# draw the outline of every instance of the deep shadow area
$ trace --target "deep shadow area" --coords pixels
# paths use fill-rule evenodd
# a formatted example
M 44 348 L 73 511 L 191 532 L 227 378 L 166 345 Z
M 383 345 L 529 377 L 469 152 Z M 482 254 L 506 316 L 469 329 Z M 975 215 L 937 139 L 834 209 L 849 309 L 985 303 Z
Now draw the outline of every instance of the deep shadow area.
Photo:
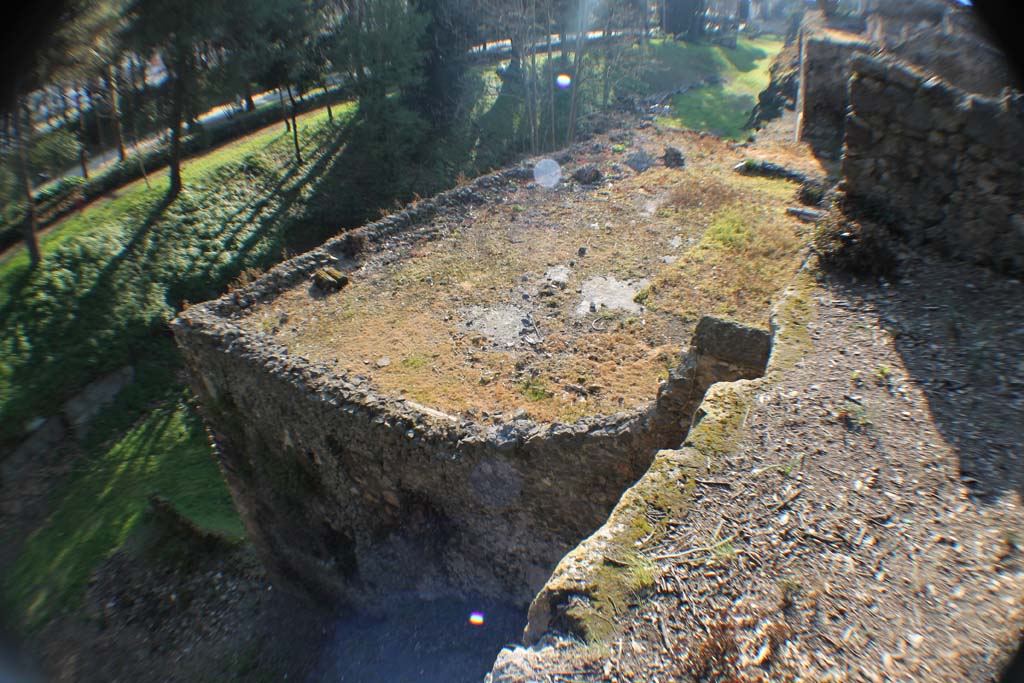
M 344 617 L 329 632 L 319 664 L 307 678 L 307 683 L 320 683 L 330 681 L 387 681 L 391 683 L 479 683 L 489 671 L 500 648 L 518 641 L 526 619 L 525 610 L 486 600 L 446 600 L 427 601 L 410 596 L 407 600 L 399 600 L 378 617 L 352 615 Z M 469 622 L 472 613 L 483 615 L 483 624 L 477 625 Z
M 839 284 L 842 290 L 877 309 L 882 326 L 894 336 L 896 347 L 912 380 L 925 394 L 937 429 L 950 447 L 958 453 L 961 479 L 980 503 L 991 504 L 1007 494 L 1024 496 L 1024 444 L 1021 429 L 1024 417 L 1024 285 L 977 266 L 940 260 L 932 255 L 912 258 L 904 267 L 904 277 L 882 289 L 874 284 Z

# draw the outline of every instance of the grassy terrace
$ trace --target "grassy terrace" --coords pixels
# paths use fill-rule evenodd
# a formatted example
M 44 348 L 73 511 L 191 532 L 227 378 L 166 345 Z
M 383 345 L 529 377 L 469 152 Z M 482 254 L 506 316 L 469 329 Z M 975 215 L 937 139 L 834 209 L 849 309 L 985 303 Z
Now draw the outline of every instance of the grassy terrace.
M 653 401 L 659 382 L 676 363 L 699 315 L 710 312 L 764 327 L 772 298 L 798 267 L 804 227 L 784 212 L 795 190 L 791 183 L 743 177 L 728 170 L 737 158 L 723 143 L 686 134 L 638 132 L 631 146 L 606 144 L 581 162 L 598 163 L 612 180 L 589 191 L 569 182 L 554 191 L 514 183 L 501 198 L 457 216 L 447 215 L 434 219 L 448 231 L 441 239 L 414 244 L 385 266 L 372 259 L 352 273 L 352 283 L 340 292 L 323 297 L 304 284 L 257 308 L 244 322 L 252 332 L 271 334 L 292 352 L 371 379 L 379 389 L 449 413 L 512 412 L 522 408 L 539 421 L 569 421 L 587 414 L 607 414 Z M 625 155 L 639 147 L 656 154 L 667 144 L 682 147 L 690 161 L 684 171 L 659 166 L 637 175 L 622 165 Z M 626 294 L 590 308 L 600 278 L 613 278 Z M 549 281 L 559 267 L 566 282 L 564 288 Z

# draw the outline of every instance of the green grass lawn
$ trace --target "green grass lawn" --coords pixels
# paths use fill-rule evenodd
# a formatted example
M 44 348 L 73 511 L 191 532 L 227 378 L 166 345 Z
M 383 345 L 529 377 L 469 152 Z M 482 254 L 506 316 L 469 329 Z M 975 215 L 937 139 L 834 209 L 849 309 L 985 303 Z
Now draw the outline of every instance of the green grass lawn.
M 679 74 L 699 74 L 703 77 L 719 76 L 724 83 L 695 89 L 671 99 L 671 113 L 662 117 L 662 121 L 671 125 L 713 132 L 725 138 L 736 139 L 745 136 L 743 127 L 757 101 L 757 96 L 770 82 L 769 68 L 773 60 L 783 47 L 783 41 L 773 38 L 739 39 L 736 49 L 710 45 L 695 45 L 680 41 L 658 41 L 653 44 L 653 67 L 644 78 L 653 92 L 671 90 L 679 86 Z
M 137 381 L 121 395 L 92 428 L 85 447 L 85 454 L 77 461 L 73 473 L 54 495 L 54 508 L 45 523 L 27 540 L 24 550 L 3 580 L 3 604 L 8 614 L 15 614 L 23 627 L 31 630 L 62 610 L 75 607 L 93 570 L 111 551 L 121 546 L 144 517 L 150 494 L 160 494 L 201 529 L 218 534 L 233 542 L 243 538 L 243 530 L 210 448 L 205 429 L 190 403 L 189 392 L 174 379 L 178 361 L 169 340 L 137 368 Z
M 138 354 L 186 300 L 199 301 L 216 295 L 245 268 L 266 266 L 281 259 L 290 212 L 316 183 L 318 165 L 339 146 L 338 126 L 328 126 L 323 109 L 299 119 L 307 163 L 295 166 L 290 137 L 278 126 L 259 132 L 186 163 L 183 170 L 184 191 L 174 202 L 165 206 L 166 172 L 150 177 L 151 188 L 140 180 L 68 219 L 41 239 L 44 261 L 40 268 L 30 272 L 24 249 L 17 249 L 0 264 L 0 444 L 17 437 L 27 420 L 52 413 L 54 401 L 63 400 L 89 380 L 122 365 Z
M 54 414 L 62 400 L 97 375 L 131 362 L 136 368 L 136 379 L 92 425 L 73 473 L 54 495 L 50 516 L 32 533 L 14 567 L 0 579 L 3 613 L 29 630 L 62 610 L 76 607 L 91 572 L 110 553 L 121 545 L 143 517 L 150 493 L 160 493 L 199 528 L 237 540 L 243 533 L 200 420 L 180 379 L 180 358 L 163 328 L 185 299 L 197 300 L 216 295 L 246 267 L 263 267 L 280 260 L 290 216 L 315 187 L 324 163 L 342 145 L 344 123 L 354 108 L 336 108 L 336 124 L 330 127 L 323 109 L 299 118 L 305 164 L 295 165 L 291 137 L 276 125 L 189 161 L 183 169 L 184 192 L 170 205 L 163 201 L 168 181 L 165 173 L 132 184 L 65 221 L 42 239 L 43 265 L 31 272 L 22 248 L 0 263 L 0 430 L 9 441 L 32 416 Z

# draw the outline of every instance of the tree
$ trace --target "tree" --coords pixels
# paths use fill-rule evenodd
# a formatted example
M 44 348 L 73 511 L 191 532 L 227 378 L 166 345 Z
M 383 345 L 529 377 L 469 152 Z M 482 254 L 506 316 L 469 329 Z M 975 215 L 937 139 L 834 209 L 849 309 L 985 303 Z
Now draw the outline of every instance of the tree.
M 58 175 L 76 161 L 80 147 L 77 138 L 65 128 L 58 128 L 37 139 L 29 152 L 29 160 L 32 167 L 52 177 Z
M 27 98 L 22 97 L 19 103 L 19 107 L 15 113 L 16 138 L 15 143 L 17 149 L 19 182 L 26 213 L 23 225 L 24 240 L 29 254 L 31 266 L 36 267 L 41 261 L 41 257 L 37 234 L 37 219 L 31 179 L 31 174 L 28 158 L 28 149 L 31 144 L 32 130 L 32 117 L 27 102 Z
M 36 58 L 33 69 L 16 73 L 14 92 L 16 98 L 11 114 L 16 152 L 18 182 L 25 208 L 23 231 L 32 266 L 37 266 L 41 259 L 37 236 L 37 220 L 32 184 L 33 173 L 28 153 L 33 146 L 34 128 L 29 103 L 31 94 L 53 83 L 64 84 L 89 70 L 96 62 L 96 56 L 101 53 L 102 41 L 107 38 L 120 15 L 122 7 L 121 0 L 79 0 L 63 5 L 57 30 Z
M 272 26 L 269 33 L 274 50 L 273 59 L 275 66 L 271 69 L 278 74 L 277 85 L 284 87 L 289 99 L 291 116 L 291 129 L 296 161 L 302 163 L 301 150 L 298 137 L 296 93 L 302 93 L 321 81 L 325 68 L 325 54 L 317 34 L 316 20 L 319 16 L 317 3 L 313 0 L 277 0 L 278 5 L 272 19 Z
M 704 16 L 706 9 L 706 0 L 664 0 L 662 11 L 662 29 L 668 35 L 685 35 L 691 40 L 698 40 L 703 36 L 704 28 Z
M 225 69 L 226 85 L 234 88 L 242 95 L 247 112 L 256 108 L 253 96 L 253 83 L 260 83 L 267 87 L 261 80 L 274 53 L 274 47 L 268 39 L 267 31 L 273 27 L 279 3 L 272 0 L 243 0 L 236 3 L 236 9 L 232 14 L 231 20 L 226 22 L 220 35 L 220 45 L 229 55 Z
M 335 34 L 330 51 L 331 60 L 337 70 L 345 74 L 360 102 L 360 110 L 365 116 L 384 107 L 388 92 L 393 89 L 407 91 L 421 82 L 424 54 L 418 47 L 428 19 L 415 11 L 407 0 L 351 0 Z
M 167 70 L 170 100 L 167 107 L 167 121 L 170 132 L 169 188 L 167 197 L 172 200 L 182 190 L 181 167 L 182 129 L 186 113 L 196 109 L 190 100 L 197 96 L 197 47 L 203 43 L 215 40 L 226 19 L 225 0 L 176 0 L 170 3 L 163 0 L 136 0 L 134 10 L 133 37 L 143 54 L 158 52 Z
M 477 28 L 477 14 L 471 0 L 415 0 L 414 7 L 427 21 L 421 35 L 420 46 L 424 55 L 422 81 L 410 89 L 410 101 L 414 107 L 437 126 L 445 127 L 460 117 L 465 87 L 465 75 L 469 62 L 469 51 L 479 35 Z

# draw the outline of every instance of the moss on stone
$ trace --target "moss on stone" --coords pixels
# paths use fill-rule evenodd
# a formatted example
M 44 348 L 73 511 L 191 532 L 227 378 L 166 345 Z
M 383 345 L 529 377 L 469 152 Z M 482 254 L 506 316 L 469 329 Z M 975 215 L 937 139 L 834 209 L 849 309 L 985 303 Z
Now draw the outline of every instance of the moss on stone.
M 807 325 L 817 313 L 812 299 L 817 286 L 814 272 L 805 267 L 797 274 L 772 312 L 773 346 L 768 375 L 760 379 L 715 384 L 707 391 L 683 448 L 658 452 L 647 474 L 625 493 L 603 528 L 566 557 L 531 608 L 527 642 L 536 642 L 550 626 L 550 619 L 564 607 L 562 626 L 594 647 L 605 645 L 617 635 L 623 611 L 642 601 L 646 590 L 655 584 L 659 567 L 643 552 L 643 546 L 652 545 L 671 519 L 680 520 L 689 506 L 697 478 L 711 472 L 724 454 L 734 451 L 743 435 L 746 419 L 756 396 L 805 355 L 811 343 Z
M 655 585 L 659 571 L 655 561 L 644 553 L 641 546 L 651 544 L 658 535 L 665 532 L 667 521 L 681 517 L 689 505 L 697 474 L 706 470 L 703 456 L 692 449 L 660 451 L 646 476 L 626 493 L 608 523 L 616 531 L 602 538 L 593 553 L 598 553 L 587 573 L 585 590 L 578 599 L 570 602 L 565 615 L 574 633 L 591 645 L 605 644 L 616 634 L 620 616 L 625 610 L 642 602 L 647 591 Z
M 712 460 L 733 450 L 741 434 L 744 421 L 753 401 L 753 393 L 750 389 L 751 381 L 741 380 L 733 383 L 713 385 L 706 395 L 698 411 L 696 423 L 688 435 L 684 445 L 697 450 L 708 459 Z
M 798 272 L 773 309 L 771 320 L 773 335 L 773 348 L 768 370 L 770 375 L 790 369 L 811 349 L 812 343 L 807 325 L 817 315 L 813 295 L 818 288 L 816 279 L 817 271 L 805 266 Z

